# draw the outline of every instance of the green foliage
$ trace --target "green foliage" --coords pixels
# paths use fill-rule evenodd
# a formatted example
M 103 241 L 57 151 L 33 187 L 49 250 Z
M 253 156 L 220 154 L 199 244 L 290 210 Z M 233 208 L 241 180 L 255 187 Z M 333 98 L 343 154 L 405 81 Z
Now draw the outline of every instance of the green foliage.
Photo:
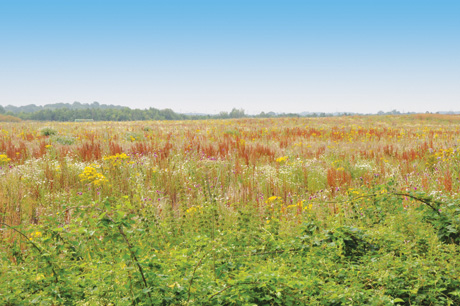
M 445 204 L 443 202 L 435 201 L 430 197 L 425 197 L 422 199 L 431 205 L 432 209 L 424 209 L 424 219 L 433 225 L 437 231 L 438 237 L 441 241 L 445 243 L 460 244 L 460 203 L 458 199 Z
M 45 127 L 40 130 L 40 134 L 43 136 L 52 136 L 57 134 L 57 131 L 54 129 L 50 127 Z
M 0 280 L 0 304 L 6 305 L 308 305 L 458 305 L 460 301 L 458 226 L 459 210 L 458 202 L 447 199 L 435 200 L 421 193 L 409 193 L 402 195 L 394 192 L 392 182 L 367 189 L 365 195 L 349 198 L 357 218 L 338 214 L 329 219 L 305 215 L 301 223 L 294 226 L 281 216 L 268 222 L 260 220 L 258 209 L 251 203 L 236 210 L 236 215 L 228 214 L 227 209 L 216 200 L 217 196 L 205 180 L 204 184 L 207 194 L 202 206 L 181 211 L 166 206 L 168 218 L 159 219 L 157 206 L 146 206 L 140 209 L 137 202 L 128 196 L 91 201 L 84 197 L 73 198 L 71 202 L 79 204 L 66 207 L 43 219 L 41 225 L 13 226 L 2 223 L 2 230 L 16 238 L 2 240 Z M 397 210 L 403 197 L 413 198 L 419 204 L 410 209 Z M 369 205 L 366 209 L 358 209 L 363 204 Z

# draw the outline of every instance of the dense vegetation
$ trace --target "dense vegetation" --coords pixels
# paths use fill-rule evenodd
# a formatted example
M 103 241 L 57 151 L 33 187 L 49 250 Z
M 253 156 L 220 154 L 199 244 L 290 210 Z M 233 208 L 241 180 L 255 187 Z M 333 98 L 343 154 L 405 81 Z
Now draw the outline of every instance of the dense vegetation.
M 223 111 L 216 115 L 202 114 L 183 114 L 177 113 L 170 109 L 158 109 L 151 107 L 147 109 L 132 109 L 128 107 L 100 104 L 96 101 L 91 104 L 84 104 L 77 102 L 71 104 L 65 103 L 48 104 L 43 106 L 38 106 L 34 104 L 19 107 L 10 105 L 4 107 L 0 105 L 0 115 L 5 114 L 18 117 L 24 120 L 73 122 L 79 119 L 90 119 L 96 121 L 137 121 L 160 120 L 193 120 L 216 119 L 259 118 L 296 117 L 325 117 L 354 115 L 351 113 L 319 113 L 305 112 L 297 114 L 295 113 L 287 113 L 261 112 L 260 114 L 251 116 L 247 115 L 243 109 L 238 109 L 234 108 L 229 112 Z M 400 114 L 400 112 L 394 110 L 387 113 L 379 112 L 379 115 L 391 115 Z
M 460 305 L 460 199 L 460 153 L 458 149 L 460 117 L 437 115 L 261 119 L 113 123 L 3 123 L 0 128 L 0 305 Z
M 37 106 L 33 104 L 21 107 L 9 106 L 3 107 L 3 112 L 7 114 L 16 116 L 24 120 L 53 121 L 74 121 L 77 119 L 91 119 L 95 121 L 122 121 L 145 120 L 169 120 L 192 119 L 193 116 L 178 114 L 169 109 L 160 110 L 153 108 L 143 110 L 111 105 L 106 105 L 95 102 L 91 104 L 83 104 L 75 101 L 73 104 L 60 103 L 41 106 Z M 0 108 L 0 114 L 2 111 Z
M 77 102 L 71 104 L 63 103 L 50 104 L 42 106 L 32 104 L 20 107 L 9 105 L 5 107 L 0 105 L 0 114 L 5 114 L 18 117 L 24 120 L 49 121 L 74 121 L 80 119 L 90 119 L 96 121 L 134 121 L 157 120 L 182 120 L 186 119 L 190 120 L 207 119 L 215 118 L 217 119 L 240 118 L 245 117 L 244 110 L 233 109 L 230 113 L 226 112 L 222 112 L 217 115 L 193 114 L 179 114 L 170 109 L 163 109 L 161 110 L 151 107 L 147 109 L 132 109 L 128 107 L 100 104 L 96 101 L 91 104 L 84 104 Z M 262 113 L 261 116 L 266 117 L 277 116 L 273 113 L 268 114 Z

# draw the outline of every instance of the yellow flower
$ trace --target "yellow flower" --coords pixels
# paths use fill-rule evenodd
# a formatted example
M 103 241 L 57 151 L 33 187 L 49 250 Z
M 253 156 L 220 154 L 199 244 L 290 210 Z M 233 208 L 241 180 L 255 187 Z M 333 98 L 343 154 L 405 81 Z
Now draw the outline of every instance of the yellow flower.
M 86 167 L 85 167 L 84 171 L 79 175 L 80 179 L 81 182 L 88 183 L 92 184 L 96 186 L 100 185 L 106 182 L 107 180 L 105 176 L 97 171 L 95 167 L 90 166 Z
M 276 159 L 276 162 L 280 163 L 285 162 L 288 158 L 288 156 L 282 156 L 284 157 L 280 157 Z
M 202 208 L 202 206 L 193 206 L 189 208 L 185 211 L 187 212 L 185 213 L 192 214 L 196 212 L 201 210 Z
M 9 158 L 8 157 L 6 154 L 2 154 L 1 156 L 0 154 L 0 165 L 2 165 L 7 163 L 12 160 Z
M 114 167 L 121 165 L 126 159 L 126 161 L 130 159 L 130 157 L 124 153 L 121 154 L 117 153 L 117 154 L 110 156 L 105 156 L 104 155 L 103 160 L 110 162 L 113 167 Z
M 38 231 L 34 232 L 33 232 L 30 237 L 29 240 L 33 240 L 34 238 L 38 238 L 42 237 L 42 233 Z

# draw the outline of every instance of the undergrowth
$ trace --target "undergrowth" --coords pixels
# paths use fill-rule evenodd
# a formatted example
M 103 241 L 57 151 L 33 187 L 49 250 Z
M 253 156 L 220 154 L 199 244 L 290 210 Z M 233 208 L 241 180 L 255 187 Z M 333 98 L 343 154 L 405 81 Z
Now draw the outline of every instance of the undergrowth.
M 230 214 L 210 193 L 206 204 L 192 212 L 170 210 L 167 218 L 158 219 L 156 208 L 146 207 L 140 210 L 127 197 L 120 199 L 109 197 L 87 203 L 84 199 L 78 205 L 58 211 L 36 226 L 12 226 L 2 223 L 2 230 L 10 234 L 9 239 L 2 240 L 0 298 L 2 305 L 456 305 L 460 304 L 459 230 L 460 202 L 450 199 L 434 199 L 420 192 L 399 193 L 392 191 L 392 181 L 384 185 L 376 186 L 357 197 L 352 195 L 335 204 L 341 208 L 337 214 L 319 215 L 305 215 L 302 219 L 260 218 L 260 213 L 254 205 L 242 206 Z M 355 213 L 344 214 L 346 205 L 354 205 Z M 408 197 L 416 201 L 407 208 L 402 202 Z M 367 205 L 370 198 L 374 205 Z

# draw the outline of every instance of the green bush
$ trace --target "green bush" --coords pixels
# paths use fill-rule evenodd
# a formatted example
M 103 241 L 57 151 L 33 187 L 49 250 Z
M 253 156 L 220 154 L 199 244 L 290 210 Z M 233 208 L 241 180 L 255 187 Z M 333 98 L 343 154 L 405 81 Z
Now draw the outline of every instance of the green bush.
M 50 127 L 45 127 L 40 130 L 40 134 L 43 136 L 50 136 L 58 134 L 56 133 L 58 132 L 54 129 Z

